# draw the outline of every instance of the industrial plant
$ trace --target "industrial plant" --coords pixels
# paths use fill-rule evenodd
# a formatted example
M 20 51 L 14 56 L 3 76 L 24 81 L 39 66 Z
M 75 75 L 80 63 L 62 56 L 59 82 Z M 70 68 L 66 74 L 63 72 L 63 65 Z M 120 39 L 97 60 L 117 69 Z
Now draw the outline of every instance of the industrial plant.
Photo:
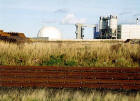
M 111 16 L 104 17 L 100 17 L 99 22 L 99 24 L 91 25 L 83 24 L 79 24 L 79 23 L 75 25 L 76 27 L 76 39 L 83 39 L 84 37 L 84 27 L 88 27 L 93 28 L 93 39 L 120 39 L 124 40 L 131 39 L 140 39 L 140 25 L 138 23 L 138 19 L 139 21 L 138 17 L 136 20 L 136 24 L 124 24 L 118 25 L 118 18 L 117 16 L 109 15 Z
M 116 16 L 111 15 L 109 16 L 101 16 L 99 19 L 99 24 L 87 25 L 89 24 L 81 24 L 79 23 L 75 24 L 76 28 L 76 39 L 84 40 L 84 28 L 92 28 L 93 34 L 93 40 L 96 39 L 114 39 L 112 40 L 118 39 L 124 41 L 128 39 L 140 39 L 140 28 L 139 21 L 138 17 L 136 20 L 136 24 L 118 24 L 118 17 Z M 43 26 L 39 31 L 37 35 L 38 36 L 33 39 L 46 40 L 62 40 L 62 35 L 60 31 L 56 27 L 50 26 Z M 9 32 L 5 32 L 2 30 L 0 30 L 0 40 L 11 40 L 17 42 L 15 41 L 30 40 L 23 34 L 25 33 Z M 71 41 L 73 41 L 72 39 Z
M 99 19 L 99 24 L 87 25 L 89 24 L 83 24 L 79 23 L 75 24 L 76 28 L 76 39 L 80 40 L 83 39 L 84 41 L 84 29 L 87 28 L 93 28 L 93 38 L 91 39 L 115 39 L 113 40 L 117 39 L 121 40 L 134 39 L 140 39 L 140 25 L 138 24 L 139 20 L 137 17 L 136 22 L 136 24 L 120 24 L 119 26 L 118 21 L 118 17 L 116 16 L 111 15 L 109 16 L 101 16 Z M 39 31 L 37 35 L 37 38 L 35 39 L 48 40 L 62 40 L 61 36 L 62 36 L 60 31 L 55 27 L 48 26 L 46 27 L 42 27 Z

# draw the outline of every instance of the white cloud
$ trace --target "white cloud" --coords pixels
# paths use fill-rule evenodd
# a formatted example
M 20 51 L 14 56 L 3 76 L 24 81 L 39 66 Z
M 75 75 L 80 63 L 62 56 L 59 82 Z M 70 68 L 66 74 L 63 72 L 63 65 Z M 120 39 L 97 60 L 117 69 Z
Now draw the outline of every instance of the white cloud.
M 86 21 L 86 19 L 84 18 L 78 18 L 72 13 L 68 14 L 62 19 L 62 24 L 72 24 L 81 23 L 85 23 Z

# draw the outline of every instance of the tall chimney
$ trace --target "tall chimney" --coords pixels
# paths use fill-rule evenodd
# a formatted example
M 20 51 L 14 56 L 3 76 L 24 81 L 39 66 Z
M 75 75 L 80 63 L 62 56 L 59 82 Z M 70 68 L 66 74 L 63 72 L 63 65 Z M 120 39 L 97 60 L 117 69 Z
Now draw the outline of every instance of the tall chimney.
M 136 22 L 137 25 L 139 23 L 139 19 L 137 17 Z

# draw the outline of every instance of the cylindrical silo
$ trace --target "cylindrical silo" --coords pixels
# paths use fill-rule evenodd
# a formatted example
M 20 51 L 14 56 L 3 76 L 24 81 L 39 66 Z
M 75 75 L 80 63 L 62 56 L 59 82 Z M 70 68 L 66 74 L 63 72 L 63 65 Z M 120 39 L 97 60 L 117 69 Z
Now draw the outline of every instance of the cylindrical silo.
M 111 33 L 116 33 L 117 31 L 117 16 L 114 16 L 110 15 L 109 28 L 111 29 Z
M 100 17 L 99 28 L 100 30 L 105 29 L 109 28 L 108 27 L 108 17 Z
M 103 21 L 102 17 L 100 17 L 99 24 L 99 30 L 104 29 L 102 28 L 103 24 L 102 26 Z

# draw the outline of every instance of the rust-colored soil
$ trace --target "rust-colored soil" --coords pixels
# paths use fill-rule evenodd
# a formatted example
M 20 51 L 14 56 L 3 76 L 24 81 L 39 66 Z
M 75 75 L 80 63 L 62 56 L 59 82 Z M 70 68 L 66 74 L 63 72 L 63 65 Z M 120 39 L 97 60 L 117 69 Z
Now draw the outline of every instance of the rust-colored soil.
M 140 90 L 140 69 L 138 68 L 87 68 L 67 67 L 47 67 L 25 66 L 19 67 L 21 66 L 0 66 L 0 87 L 42 87 L 69 88 L 96 88 L 115 89 L 134 90 Z

